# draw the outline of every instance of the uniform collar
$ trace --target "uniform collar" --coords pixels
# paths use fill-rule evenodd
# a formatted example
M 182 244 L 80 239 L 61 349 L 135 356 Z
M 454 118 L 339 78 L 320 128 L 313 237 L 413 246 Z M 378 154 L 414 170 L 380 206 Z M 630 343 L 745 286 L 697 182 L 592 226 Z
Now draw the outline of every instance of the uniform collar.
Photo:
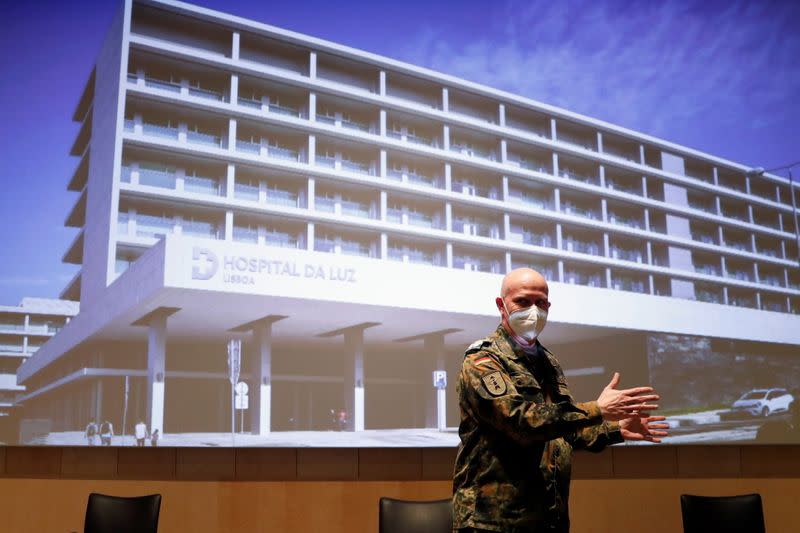
M 495 334 L 497 344 L 499 349 L 511 359 L 517 360 L 530 358 L 532 354 L 530 354 L 523 349 L 510 335 L 505 329 L 501 323 L 497 328 Z M 550 352 L 536 339 L 536 344 L 537 350 L 541 354 Z

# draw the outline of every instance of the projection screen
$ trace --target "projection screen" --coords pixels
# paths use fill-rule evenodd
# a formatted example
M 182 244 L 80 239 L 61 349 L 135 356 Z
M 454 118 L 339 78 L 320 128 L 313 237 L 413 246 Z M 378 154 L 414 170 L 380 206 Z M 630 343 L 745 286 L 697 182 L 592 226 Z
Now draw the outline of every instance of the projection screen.
M 624 386 L 652 384 L 661 395 L 672 444 L 797 442 L 800 353 L 800 275 L 796 221 L 800 188 L 781 176 L 533 100 L 345 46 L 180 2 L 127 0 L 113 21 L 75 109 L 74 171 L 66 186 L 74 202 L 64 224 L 73 229 L 63 260 L 77 267 L 58 300 L 31 298 L 0 308 L 0 344 L 7 380 L 0 439 L 12 445 L 285 446 L 457 446 L 459 415 L 455 388 L 466 346 L 492 333 L 500 321 L 495 302 L 503 276 L 512 269 L 531 266 L 549 279 L 552 308 L 541 341 L 559 359 L 576 400 L 594 400 L 617 370 Z

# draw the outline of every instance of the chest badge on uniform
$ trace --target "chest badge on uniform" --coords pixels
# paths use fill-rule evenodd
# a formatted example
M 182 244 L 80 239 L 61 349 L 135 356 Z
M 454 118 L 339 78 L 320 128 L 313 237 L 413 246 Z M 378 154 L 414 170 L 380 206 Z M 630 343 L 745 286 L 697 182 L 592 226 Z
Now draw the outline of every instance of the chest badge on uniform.
M 493 396 L 501 396 L 505 394 L 507 389 L 505 381 L 503 379 L 502 374 L 498 371 L 494 371 L 481 377 L 482 382 L 489 393 Z

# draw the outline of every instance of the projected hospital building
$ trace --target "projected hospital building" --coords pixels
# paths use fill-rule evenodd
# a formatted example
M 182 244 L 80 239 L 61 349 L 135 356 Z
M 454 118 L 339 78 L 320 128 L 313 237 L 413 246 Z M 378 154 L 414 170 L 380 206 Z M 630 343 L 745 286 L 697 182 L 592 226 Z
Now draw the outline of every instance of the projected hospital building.
M 78 231 L 63 260 L 81 268 L 60 296 L 80 301 L 81 313 L 19 368 L 24 419 L 49 420 L 52 432 L 81 430 L 90 419 L 142 418 L 166 434 L 231 431 L 227 340 L 243 338 L 241 379 L 250 386 L 244 430 L 259 435 L 275 430 L 330 429 L 339 410 L 345 410 L 347 430 L 456 426 L 455 384 L 464 346 L 490 333 L 499 321 L 494 303 L 503 273 L 520 266 L 536 267 L 550 279 L 553 307 L 543 341 L 561 358 L 575 395 L 594 398 L 614 370 L 621 370 L 626 383 L 650 380 L 655 354 L 667 339 L 706 338 L 709 352 L 730 354 L 719 342 L 761 342 L 777 355 L 795 353 L 800 345 L 800 282 L 794 204 L 800 202 L 800 188 L 775 175 L 747 175 L 749 167 L 548 105 L 359 50 L 179 2 L 126 0 L 107 36 L 73 116 L 80 128 L 71 151 L 77 166 L 66 187 L 77 196 L 65 223 Z M 446 414 L 438 410 L 432 372 L 448 371 Z

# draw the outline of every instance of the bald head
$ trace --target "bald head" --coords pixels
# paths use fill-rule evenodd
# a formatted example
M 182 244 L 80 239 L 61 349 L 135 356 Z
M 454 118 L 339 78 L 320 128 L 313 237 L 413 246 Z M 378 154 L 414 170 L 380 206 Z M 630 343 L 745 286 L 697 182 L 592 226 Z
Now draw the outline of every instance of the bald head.
M 508 273 L 503 279 L 501 287 L 500 296 L 505 300 L 511 294 L 520 291 L 521 289 L 542 292 L 546 295 L 549 293 L 547 282 L 543 275 L 535 270 L 528 268 L 518 268 Z

